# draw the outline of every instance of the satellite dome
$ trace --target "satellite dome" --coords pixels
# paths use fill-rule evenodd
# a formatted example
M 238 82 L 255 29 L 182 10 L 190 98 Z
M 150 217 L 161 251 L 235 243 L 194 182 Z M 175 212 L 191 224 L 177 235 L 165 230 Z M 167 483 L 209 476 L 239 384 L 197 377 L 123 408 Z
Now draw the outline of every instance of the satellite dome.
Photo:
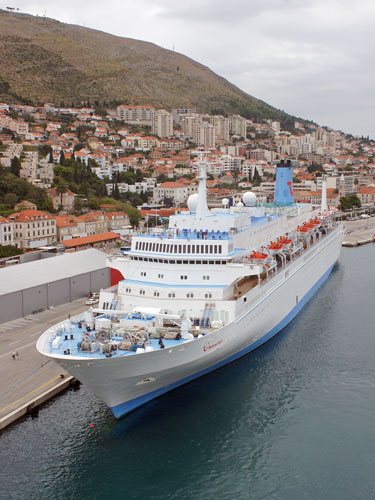
M 250 207 L 255 206 L 256 202 L 256 195 L 252 192 L 245 192 L 243 196 L 243 201 L 245 205 L 245 206 Z
M 195 194 L 190 195 L 187 201 L 187 203 L 189 210 L 191 213 L 195 213 L 197 209 L 198 201 L 198 193 L 193 193 Z
M 241 208 L 245 205 L 241 202 L 242 201 L 238 202 L 236 206 L 239 208 Z
M 230 205 L 229 204 L 229 199 L 225 198 L 224 199 L 223 197 L 222 202 L 223 207 Z

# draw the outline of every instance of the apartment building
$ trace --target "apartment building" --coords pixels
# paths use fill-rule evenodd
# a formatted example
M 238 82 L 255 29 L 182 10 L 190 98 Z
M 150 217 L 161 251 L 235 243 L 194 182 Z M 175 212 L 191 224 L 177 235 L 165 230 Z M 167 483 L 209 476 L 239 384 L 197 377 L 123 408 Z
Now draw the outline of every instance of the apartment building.
M 205 122 L 201 122 L 203 123 L 198 124 L 196 128 L 196 138 L 193 137 L 194 142 L 199 146 L 203 146 L 209 148 L 215 148 L 216 141 L 215 140 L 215 129 L 212 124 Z
M 156 135 L 161 138 L 169 137 L 173 135 L 173 118 L 172 114 L 163 109 L 155 111 L 152 115 L 152 122 L 151 133 Z
M 135 124 L 152 125 L 152 117 L 155 110 L 153 106 L 143 106 L 125 105 L 121 105 L 117 107 L 117 115 L 118 119 L 131 124 Z
M 154 189 L 153 196 L 153 202 L 158 203 L 168 200 L 174 201 L 174 204 L 181 204 L 185 203 L 190 195 L 196 193 L 198 190 L 197 184 L 193 183 L 189 184 L 185 184 L 180 182 L 166 182 L 161 184 Z
M 241 137 L 246 138 L 247 131 L 246 124 L 246 119 L 242 117 L 239 115 L 234 115 L 229 117 L 229 126 L 230 134 L 234 135 L 238 135 Z
M 190 114 L 192 115 L 187 115 L 182 117 L 181 122 L 183 134 L 186 138 L 190 138 L 195 141 L 196 137 L 196 129 L 198 124 L 202 122 L 201 117 L 197 114 Z
M 23 210 L 9 216 L 8 219 L 14 223 L 13 235 L 14 241 L 14 245 L 20 248 L 33 248 L 53 244 L 56 240 L 57 235 L 56 228 L 56 217 L 43 211 L 35 210 Z
M 178 109 L 173 109 L 172 111 L 173 121 L 176 123 L 181 124 L 184 117 L 188 115 L 196 114 L 198 112 L 194 109 L 180 108 Z
M 229 124 L 229 119 L 224 117 L 224 116 L 219 115 L 215 115 L 210 118 L 210 122 L 214 127 L 216 137 L 217 136 L 221 139 L 227 141 L 229 141 L 230 137 Z
M 1 216 L 0 217 L 0 245 L 12 245 L 14 244 L 13 239 L 13 229 L 14 223 L 9 220 Z

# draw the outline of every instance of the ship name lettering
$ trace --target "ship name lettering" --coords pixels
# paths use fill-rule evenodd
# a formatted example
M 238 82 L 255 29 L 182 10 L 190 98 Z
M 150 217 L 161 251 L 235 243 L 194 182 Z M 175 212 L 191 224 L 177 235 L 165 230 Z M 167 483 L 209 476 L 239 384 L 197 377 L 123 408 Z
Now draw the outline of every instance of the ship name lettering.
M 203 347 L 203 351 L 205 352 L 216 347 L 221 344 L 222 344 L 223 340 L 220 340 L 215 343 L 216 344 L 211 344 L 211 345 L 209 344 Z

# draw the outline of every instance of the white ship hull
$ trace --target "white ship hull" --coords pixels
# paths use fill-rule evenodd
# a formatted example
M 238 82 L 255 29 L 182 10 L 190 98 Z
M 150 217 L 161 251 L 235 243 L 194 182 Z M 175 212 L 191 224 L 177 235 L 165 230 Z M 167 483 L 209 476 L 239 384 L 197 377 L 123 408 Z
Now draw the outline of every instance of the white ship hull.
M 235 320 L 201 338 L 165 349 L 142 354 L 148 361 L 141 363 L 138 355 L 133 356 L 93 359 L 84 359 L 72 356 L 54 356 L 57 361 L 70 373 L 85 384 L 110 407 L 114 415 L 118 418 L 160 395 L 222 366 L 257 348 L 276 334 L 290 322 L 327 278 L 339 256 L 343 235 L 343 229 L 339 226 L 269 280 L 251 290 L 237 301 L 236 309 L 237 313 Z

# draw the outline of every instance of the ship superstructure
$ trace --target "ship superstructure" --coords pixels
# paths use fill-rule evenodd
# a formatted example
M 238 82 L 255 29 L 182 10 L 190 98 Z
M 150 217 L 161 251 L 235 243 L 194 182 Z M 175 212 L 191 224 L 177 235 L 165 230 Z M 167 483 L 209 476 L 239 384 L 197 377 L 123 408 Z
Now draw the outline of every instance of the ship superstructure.
M 243 201 L 234 206 L 229 206 L 229 200 L 224 199 L 222 208 L 208 210 L 206 198 L 206 164 L 201 160 L 198 165 L 199 190 L 188 199 L 188 211 L 170 217 L 169 227 L 134 236 L 129 250 L 123 255 L 109 258 L 108 265 L 120 272 L 124 279 L 119 282 L 117 292 L 101 292 L 99 306 L 46 331 L 38 341 L 38 350 L 59 362 L 66 370 L 85 383 L 107 403 L 117 418 L 151 399 L 212 370 L 256 348 L 277 333 L 296 315 L 312 294 L 327 277 L 339 255 L 343 233 L 342 225 L 335 222 L 328 212 L 292 202 L 293 189 L 290 163 L 278 165 L 274 204 L 257 206 L 255 194 L 248 192 L 243 195 Z

